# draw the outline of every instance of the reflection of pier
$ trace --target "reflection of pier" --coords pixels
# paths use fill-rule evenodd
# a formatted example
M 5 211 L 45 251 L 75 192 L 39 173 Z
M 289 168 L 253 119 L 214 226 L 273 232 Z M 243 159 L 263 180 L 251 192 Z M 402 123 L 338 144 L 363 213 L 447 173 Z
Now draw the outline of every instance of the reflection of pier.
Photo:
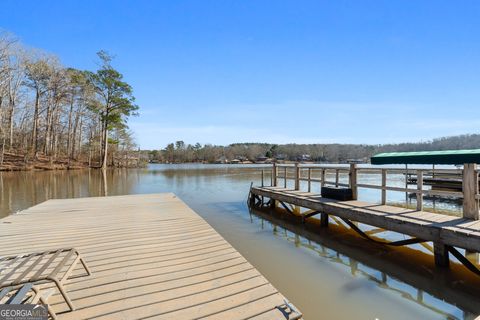
M 259 217 L 263 227 L 265 219 L 273 224 L 273 232 L 285 237 L 294 242 L 296 246 L 301 246 L 315 252 L 331 261 L 344 265 L 350 269 L 351 273 L 363 276 L 376 283 L 382 288 L 399 293 L 404 298 L 410 300 L 447 318 L 452 319 L 457 318 L 450 314 L 452 306 L 445 306 L 445 303 L 458 307 L 465 310 L 462 319 L 473 320 L 480 312 L 480 297 L 478 283 L 479 279 L 460 281 L 455 281 L 450 273 L 443 270 L 421 266 L 415 259 L 398 263 L 404 253 L 394 254 L 378 254 L 379 250 L 372 250 L 371 244 L 360 241 L 356 236 L 349 234 L 340 240 L 335 231 L 330 232 L 326 229 L 319 227 L 315 221 L 303 225 L 300 218 L 264 208 L 250 210 L 253 215 Z M 431 297 L 445 301 L 444 303 L 435 302 Z

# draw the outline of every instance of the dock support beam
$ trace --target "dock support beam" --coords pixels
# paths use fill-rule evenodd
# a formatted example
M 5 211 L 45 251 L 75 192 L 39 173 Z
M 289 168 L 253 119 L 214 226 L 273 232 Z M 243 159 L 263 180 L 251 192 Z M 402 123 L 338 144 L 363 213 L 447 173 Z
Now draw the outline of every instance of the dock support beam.
M 328 227 L 329 221 L 328 216 L 329 215 L 325 213 L 321 213 L 320 218 L 320 226 L 323 227 Z
M 440 242 L 434 242 L 434 255 L 435 265 L 439 267 L 448 267 L 449 265 L 449 253 L 448 249 L 446 245 Z

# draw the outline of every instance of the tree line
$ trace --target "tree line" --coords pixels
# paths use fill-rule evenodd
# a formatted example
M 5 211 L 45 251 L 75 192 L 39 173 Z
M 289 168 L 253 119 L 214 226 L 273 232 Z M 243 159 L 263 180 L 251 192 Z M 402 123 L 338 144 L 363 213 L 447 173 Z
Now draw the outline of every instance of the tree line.
M 148 155 L 149 162 L 166 162 L 173 163 L 196 162 L 206 162 L 210 163 L 236 160 L 245 161 L 263 161 L 267 158 L 289 161 L 308 161 L 338 163 L 342 163 L 352 160 L 368 161 L 371 156 L 378 153 L 389 152 L 430 151 L 436 150 L 469 149 L 480 148 L 480 134 L 467 134 L 458 136 L 444 137 L 423 142 L 409 143 L 369 145 L 365 144 L 283 144 L 279 145 L 266 143 L 237 143 L 224 146 L 219 146 L 208 144 L 202 145 L 198 143 L 193 145 L 180 141 L 168 144 L 164 149 L 143 151 Z
M 112 56 L 104 51 L 97 52 L 99 67 L 97 71 L 80 70 L 62 65 L 58 57 L 39 50 L 25 47 L 14 37 L 5 33 L 0 35 L 0 167 L 6 162 L 21 159 L 24 165 L 46 158 L 52 163 L 60 161 L 104 168 L 109 165 L 122 165 L 135 154 L 131 150 L 138 150 L 127 125 L 127 119 L 138 110 L 131 86 L 123 80 L 123 76 L 111 64 Z

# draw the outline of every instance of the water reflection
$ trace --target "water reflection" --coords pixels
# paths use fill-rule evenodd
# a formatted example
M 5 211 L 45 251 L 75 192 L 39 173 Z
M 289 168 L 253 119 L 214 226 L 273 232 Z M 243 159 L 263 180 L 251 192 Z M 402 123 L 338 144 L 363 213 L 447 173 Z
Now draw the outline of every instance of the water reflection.
M 409 260 L 403 260 L 390 254 L 397 248 L 386 248 L 360 239 L 346 229 L 342 230 L 340 226 L 330 225 L 336 230 L 326 230 L 319 227 L 319 223 L 312 222 L 306 226 L 300 223 L 299 219 L 267 209 L 251 209 L 251 223 L 257 225 L 263 230 L 269 230 L 273 235 L 293 243 L 296 247 L 308 250 L 334 263 L 341 265 L 354 276 L 373 282 L 381 288 L 392 292 L 429 310 L 446 319 L 461 319 L 470 320 L 475 319 L 480 312 L 480 279 L 458 270 L 453 272 L 436 268 L 433 264 L 426 262 L 419 252 L 406 248 L 401 248 L 397 254 L 403 256 L 409 256 Z M 347 290 L 355 290 L 355 284 Z M 340 240 L 338 234 L 344 234 Z
M 101 170 L 74 170 L 72 171 L 48 171 L 4 172 L 0 172 L 0 217 L 19 211 L 49 199 L 58 198 L 71 198 L 95 196 L 130 194 L 138 182 L 138 172 L 125 170 L 109 170 L 103 174 Z

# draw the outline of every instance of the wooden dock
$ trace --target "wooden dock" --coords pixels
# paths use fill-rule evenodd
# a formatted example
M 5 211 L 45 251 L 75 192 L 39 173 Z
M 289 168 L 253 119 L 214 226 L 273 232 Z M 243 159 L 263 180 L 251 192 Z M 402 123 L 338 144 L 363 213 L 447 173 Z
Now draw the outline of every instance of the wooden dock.
M 480 275 L 478 267 L 478 252 L 480 252 L 480 226 L 478 201 L 480 197 L 478 186 L 479 172 L 475 165 L 465 165 L 463 172 L 463 192 L 434 190 L 423 188 L 423 170 L 416 170 L 417 184 L 416 189 L 390 186 L 387 182 L 388 174 L 400 174 L 406 177 L 408 173 L 399 168 L 359 168 L 354 164 L 346 167 L 296 165 L 274 165 L 270 174 L 270 186 L 265 185 L 265 168 L 262 172 L 261 186 L 252 186 L 250 190 L 250 205 L 261 207 L 267 205 L 273 208 L 280 207 L 293 214 L 299 215 L 305 219 L 316 215 L 320 216 L 322 226 L 327 227 L 330 215 L 339 218 L 348 226 L 364 237 L 374 241 L 359 227 L 357 223 L 379 228 L 380 232 L 391 231 L 410 236 L 411 238 L 396 242 L 381 242 L 389 245 L 400 246 L 433 241 L 433 251 L 436 265 L 444 267 L 449 266 L 449 254 L 453 255 L 470 270 Z M 423 210 L 423 195 L 455 196 L 463 198 L 463 216 L 444 215 Z M 387 204 L 386 191 L 416 193 L 417 203 L 416 209 L 404 208 Z M 342 187 L 343 191 L 348 190 L 351 199 L 343 201 L 322 197 L 323 189 L 333 185 L 337 188 Z M 378 189 L 382 195 L 378 204 L 358 200 L 358 192 L 360 188 Z M 381 184 L 362 183 L 359 174 L 368 175 L 376 174 L 381 176 Z M 313 183 L 319 183 L 321 192 L 313 192 Z M 334 181 L 328 179 L 329 174 L 335 177 Z M 349 183 L 341 182 L 341 173 L 344 179 Z M 465 255 L 456 249 L 465 249 Z M 476 262 L 470 261 L 473 254 Z
M 75 247 L 82 253 L 92 272 L 91 276 L 72 279 L 66 284 L 67 290 L 77 310 L 67 313 L 67 307 L 57 293 L 49 301 L 61 319 L 276 319 L 301 319 L 301 314 L 244 258 L 206 222 L 172 193 L 164 194 L 137 195 L 59 200 L 50 200 L 0 220 L 0 256 L 48 250 L 63 247 Z
M 355 200 L 345 201 L 323 198 L 317 194 L 276 187 L 252 187 L 252 193 L 265 197 L 317 211 L 317 214 L 324 213 L 346 219 L 419 238 L 426 241 L 441 242 L 445 244 L 480 252 L 480 221 L 473 220 L 459 217 L 409 209 L 392 206 L 376 204 Z

